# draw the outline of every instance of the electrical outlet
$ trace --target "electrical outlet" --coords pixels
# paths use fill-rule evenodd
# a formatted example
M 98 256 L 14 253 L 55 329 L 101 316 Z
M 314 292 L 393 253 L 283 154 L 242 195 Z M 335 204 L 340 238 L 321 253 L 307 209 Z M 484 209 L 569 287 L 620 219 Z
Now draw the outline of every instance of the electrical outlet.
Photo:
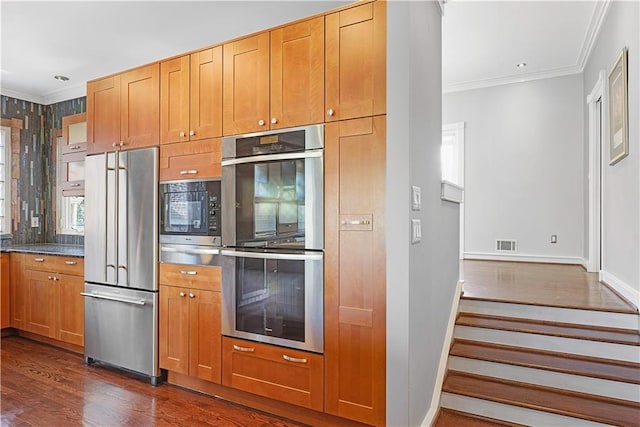
M 32 217 L 31 218 L 31 227 L 33 228 L 37 228 L 40 226 L 39 222 L 39 218 L 38 216 L 34 216 Z
M 551 243 L 553 244 L 557 243 L 557 235 L 551 235 Z

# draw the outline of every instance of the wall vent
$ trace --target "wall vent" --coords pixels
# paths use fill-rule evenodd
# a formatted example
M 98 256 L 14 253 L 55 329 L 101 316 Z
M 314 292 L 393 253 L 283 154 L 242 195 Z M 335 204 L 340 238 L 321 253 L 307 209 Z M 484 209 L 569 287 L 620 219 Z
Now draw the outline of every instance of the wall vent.
M 496 250 L 500 252 L 516 252 L 517 250 L 517 241 L 515 240 L 507 240 L 499 239 L 497 240 L 496 241 Z

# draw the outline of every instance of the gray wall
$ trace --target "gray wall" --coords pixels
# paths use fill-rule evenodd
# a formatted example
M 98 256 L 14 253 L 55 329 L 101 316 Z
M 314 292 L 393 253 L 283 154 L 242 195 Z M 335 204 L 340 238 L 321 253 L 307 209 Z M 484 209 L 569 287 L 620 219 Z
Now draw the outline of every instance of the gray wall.
M 458 205 L 440 200 L 441 90 L 441 15 L 437 2 L 388 2 L 388 41 L 387 76 L 388 110 L 386 214 L 387 240 L 387 424 L 391 426 L 419 426 L 428 412 L 434 390 L 440 357 L 458 276 Z M 421 219 L 423 240 L 420 244 L 410 245 L 410 219 Z M 422 188 L 422 210 L 414 213 L 410 208 L 410 189 L 413 184 Z
M 519 242 L 517 256 L 530 256 L 545 261 L 560 260 L 580 263 L 584 255 L 584 107 L 582 74 L 445 94 L 443 98 L 443 124 L 465 121 L 465 253 L 504 255 L 495 250 L 495 239 L 515 239 Z M 551 234 L 558 235 L 558 243 L 550 244 Z
M 640 2 L 613 1 L 606 17 L 584 71 L 584 100 L 592 90 L 597 80 L 600 70 L 610 71 L 623 47 L 628 47 L 629 141 L 629 156 L 613 166 L 608 165 L 609 154 L 607 149 L 604 154 L 605 163 L 603 177 L 604 194 L 603 201 L 603 261 L 602 270 L 638 293 L 640 289 L 640 138 L 639 130 L 640 122 L 639 100 L 640 88 L 639 84 L 640 62 L 640 39 L 639 30 Z M 588 150 L 588 110 L 585 114 L 585 150 Z

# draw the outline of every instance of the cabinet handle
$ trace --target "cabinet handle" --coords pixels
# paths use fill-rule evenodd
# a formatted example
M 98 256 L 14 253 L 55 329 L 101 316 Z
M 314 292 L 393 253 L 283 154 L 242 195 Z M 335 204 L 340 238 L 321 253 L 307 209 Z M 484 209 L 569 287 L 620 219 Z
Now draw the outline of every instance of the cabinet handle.
M 196 131 L 190 130 L 189 133 L 190 136 L 195 136 L 196 133 L 194 132 Z
M 48 280 L 51 280 L 49 281 L 53 280 L 53 277 L 52 276 L 48 276 Z
M 34 258 L 34 261 L 37 262 L 43 262 L 46 260 L 43 258 Z
M 285 354 L 284 356 L 283 354 L 283 359 L 290 362 L 296 363 L 300 363 L 305 364 L 308 362 L 306 358 L 299 358 L 291 357 Z
M 179 136 L 182 137 L 180 138 L 185 137 L 185 132 L 182 132 L 182 130 L 179 134 Z
M 65 264 L 68 265 L 76 265 L 77 263 L 77 261 L 65 261 Z
M 58 281 L 59 279 L 59 278 L 54 276 L 53 279 L 53 281 Z
M 71 186 L 69 187 L 79 187 L 82 185 L 78 183 L 74 183 L 69 185 Z
M 181 172 L 180 170 L 180 175 L 198 174 L 198 170 L 182 170 Z
M 265 121 L 261 119 L 261 120 L 258 121 L 259 126 L 263 126 L 265 125 Z
M 112 145 L 112 147 L 116 147 L 117 143 L 116 145 L 116 142 L 113 142 Z
M 75 146 L 70 146 L 69 149 L 72 150 L 77 150 L 81 148 L 79 145 L 73 145 Z
M 184 297 L 187 295 L 183 292 L 180 292 L 179 295 L 180 297 Z
M 348 221 L 345 220 L 341 221 L 342 226 L 343 225 L 367 225 L 371 224 L 371 221 L 369 220 L 358 220 Z
M 182 270 L 181 269 L 180 274 L 187 275 L 197 275 L 197 271 L 190 271 Z
M 327 114 L 328 116 L 332 116 L 334 115 L 334 111 L 331 107 L 330 109 L 328 109 Z
M 243 347 L 233 344 L 233 349 L 237 351 L 246 352 L 254 352 L 255 350 L 254 348 L 244 347 Z
M 193 293 L 189 293 L 189 298 L 193 299 L 194 297 L 195 299 L 195 295 Z
M 271 123 L 273 124 L 277 124 L 278 122 L 277 117 L 276 119 L 275 117 L 271 119 Z
M 121 147 L 125 145 L 125 142 L 124 141 L 120 141 L 119 146 Z

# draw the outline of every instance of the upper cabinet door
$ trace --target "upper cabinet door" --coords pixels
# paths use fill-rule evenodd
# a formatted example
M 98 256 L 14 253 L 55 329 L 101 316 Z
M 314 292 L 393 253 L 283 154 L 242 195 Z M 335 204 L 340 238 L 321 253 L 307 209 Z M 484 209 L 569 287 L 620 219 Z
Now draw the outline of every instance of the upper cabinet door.
M 190 55 L 191 66 L 190 73 L 190 121 L 189 136 L 190 140 L 217 137 L 222 136 L 222 46 L 204 50 Z
M 102 79 L 93 81 L 87 83 L 87 153 L 91 154 L 111 151 L 115 150 L 115 146 L 120 140 L 120 80 L 119 76 L 113 76 Z
M 324 100 L 324 17 L 320 17 L 280 28 L 271 32 L 271 72 L 270 76 L 271 108 L 270 129 L 284 128 L 323 122 Z
M 120 75 L 121 103 L 121 124 L 120 140 L 124 149 L 145 147 L 157 145 L 159 141 L 159 95 L 160 89 L 159 64 L 155 63 L 126 72 Z
M 326 42 L 326 100 L 325 122 L 384 114 L 386 110 L 386 18 L 384 1 L 377 1 L 327 15 L 325 20 Z
M 189 79 L 190 55 L 180 57 L 162 62 L 160 66 L 160 100 L 161 104 L 160 109 L 160 144 L 173 142 L 188 141 L 189 139 L 188 131 L 189 127 Z
M 256 35 L 223 45 L 224 74 L 223 85 L 223 134 L 228 135 L 239 134 L 269 129 L 269 32 Z

